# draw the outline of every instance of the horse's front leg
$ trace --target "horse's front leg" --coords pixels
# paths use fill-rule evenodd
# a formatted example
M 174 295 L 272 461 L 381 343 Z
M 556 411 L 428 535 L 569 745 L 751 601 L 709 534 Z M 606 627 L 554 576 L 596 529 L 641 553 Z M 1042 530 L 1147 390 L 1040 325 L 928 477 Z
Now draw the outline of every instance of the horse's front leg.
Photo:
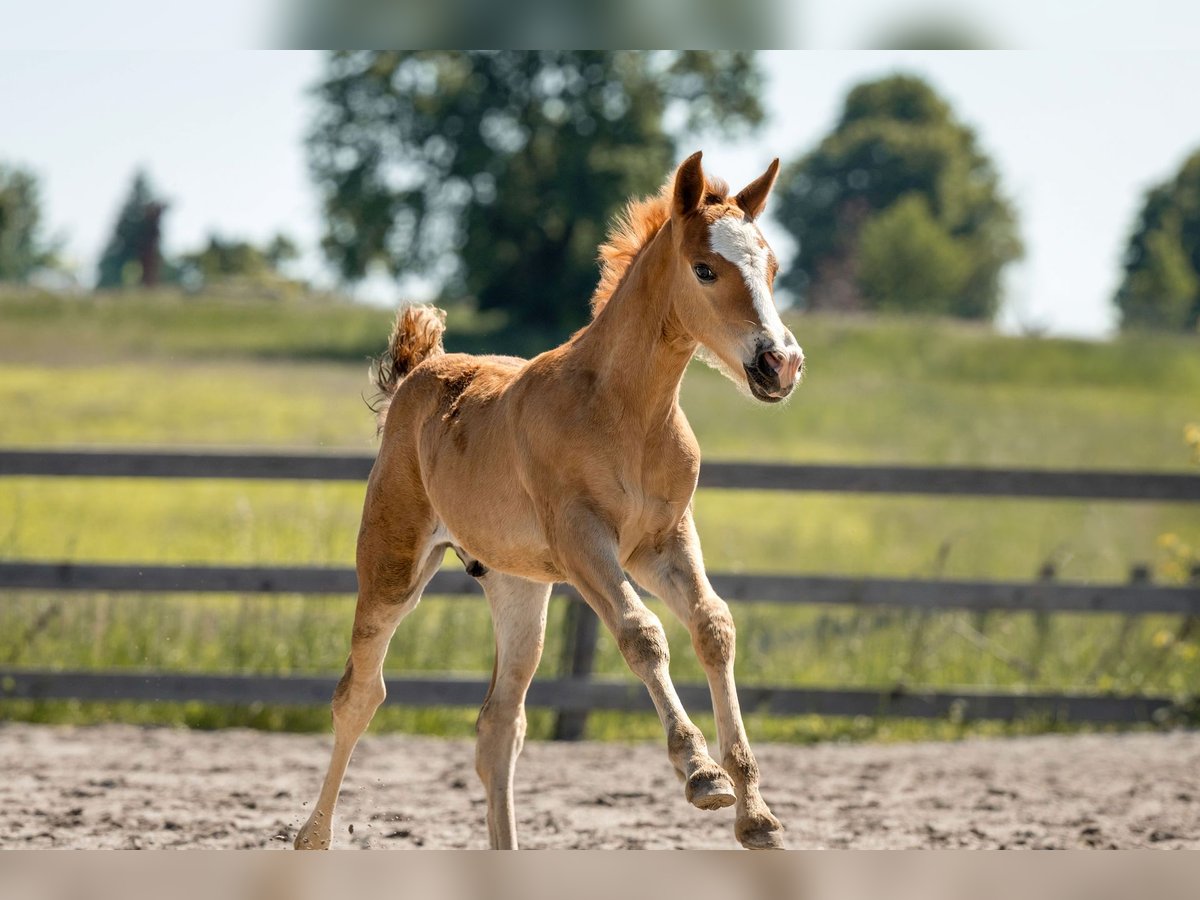
M 713 701 L 722 764 L 733 780 L 737 798 L 735 836 L 743 846 L 753 849 L 777 849 L 783 847 L 783 826 L 770 811 L 759 791 L 760 773 L 745 732 L 734 680 L 735 628 L 728 606 L 713 590 L 705 573 L 699 541 L 689 512 L 669 540 L 659 548 L 647 548 L 628 563 L 632 576 L 649 591 L 662 599 L 689 628 L 696 653 L 705 670 Z
M 689 719 L 669 675 L 669 649 L 662 623 L 646 606 L 618 563 L 616 543 L 607 528 L 586 514 L 572 519 L 572 528 L 559 531 L 558 558 L 569 578 L 613 635 L 629 667 L 646 685 L 666 734 L 669 759 L 685 784 L 685 796 L 690 803 L 702 809 L 716 809 L 732 805 L 735 801 L 733 786 L 726 772 L 710 757 L 703 734 Z

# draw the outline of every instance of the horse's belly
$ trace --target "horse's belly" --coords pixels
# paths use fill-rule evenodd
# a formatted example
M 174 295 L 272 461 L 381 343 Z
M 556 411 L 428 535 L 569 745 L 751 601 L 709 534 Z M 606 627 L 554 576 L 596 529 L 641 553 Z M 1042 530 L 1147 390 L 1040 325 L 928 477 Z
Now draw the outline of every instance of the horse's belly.
M 457 528 L 453 522 L 447 522 L 447 527 L 457 545 L 488 568 L 540 582 L 554 582 L 563 580 L 563 576 L 554 563 L 548 546 L 542 535 L 512 528 L 512 523 L 497 523 L 494 527 L 480 526 L 474 522 L 467 524 L 465 528 Z
M 431 499 L 454 544 L 489 568 L 537 581 L 548 582 L 560 581 L 564 578 L 554 563 L 545 535 L 527 499 L 516 491 L 497 490 L 469 494 L 452 489 L 431 492 Z

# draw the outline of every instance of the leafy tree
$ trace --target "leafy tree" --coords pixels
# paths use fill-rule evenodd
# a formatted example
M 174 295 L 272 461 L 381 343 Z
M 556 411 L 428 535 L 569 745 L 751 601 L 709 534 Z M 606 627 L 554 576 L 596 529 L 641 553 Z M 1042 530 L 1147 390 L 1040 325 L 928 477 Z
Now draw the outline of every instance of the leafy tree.
M 971 274 L 970 249 L 949 234 L 933 216 L 926 200 L 920 193 L 909 193 L 866 222 L 860 232 L 858 281 L 865 295 L 875 300 L 876 308 L 886 311 L 905 311 L 952 314 Z
M 279 233 L 265 247 L 260 248 L 246 241 L 224 239 L 216 235 L 210 235 L 207 243 L 201 250 L 181 256 L 180 263 L 186 270 L 193 272 L 205 282 L 210 282 L 239 277 L 258 279 L 278 273 L 282 265 L 298 256 L 298 251 L 291 239 Z
M 38 181 L 34 175 L 23 169 L 0 164 L 0 281 L 25 282 L 36 270 L 54 265 L 56 249 L 42 237 L 41 229 L 41 212 Z
M 101 288 L 116 288 L 137 285 L 151 287 L 157 284 L 163 272 L 163 258 L 161 250 L 161 219 L 168 205 L 157 196 L 145 172 L 137 171 L 128 195 L 121 208 L 112 234 L 100 260 L 97 286 Z
M 986 320 L 995 314 L 999 301 L 1002 267 L 1022 254 L 1013 209 L 1001 193 L 995 167 L 977 146 L 975 132 L 955 119 L 947 103 L 920 78 L 898 75 L 859 85 L 848 93 L 839 122 L 817 148 L 789 166 L 780 178 L 774 215 L 799 243 L 799 255 L 780 282 L 810 308 L 877 309 L 937 308 L 956 316 Z M 905 238 L 898 227 L 905 222 L 918 228 L 921 234 Z M 870 262 L 860 258 L 863 238 L 871 236 Z M 933 267 L 953 258 L 952 273 L 932 272 Z M 928 289 L 940 292 L 936 298 L 919 299 L 914 292 Z M 924 270 L 884 275 L 887 267 Z M 918 251 L 923 247 L 935 253 L 929 258 Z M 883 222 L 868 230 L 872 222 L 887 215 Z
M 268 243 L 263 252 L 266 259 L 273 269 L 278 270 L 286 264 L 299 258 L 299 249 L 293 240 L 286 234 L 279 233 Z
M 439 280 L 446 298 L 472 298 L 481 309 L 505 310 L 512 325 L 556 334 L 583 321 L 597 276 L 596 251 L 611 217 L 629 196 L 655 191 L 679 154 L 666 119 L 677 118 L 683 128 L 697 129 L 717 124 L 728 131 L 758 123 L 764 115 L 757 99 L 762 81 L 752 54 L 736 52 L 369 52 L 332 53 L 318 93 L 320 107 L 309 141 L 311 168 L 323 192 L 326 218 L 324 249 L 346 279 L 361 278 L 373 264 L 383 264 L 393 274 L 419 273 Z
M 1200 151 L 1196 151 L 1183 165 L 1175 178 L 1149 191 L 1130 239 L 1124 260 L 1124 277 L 1114 300 L 1122 316 L 1122 327 L 1194 331 L 1200 321 Z

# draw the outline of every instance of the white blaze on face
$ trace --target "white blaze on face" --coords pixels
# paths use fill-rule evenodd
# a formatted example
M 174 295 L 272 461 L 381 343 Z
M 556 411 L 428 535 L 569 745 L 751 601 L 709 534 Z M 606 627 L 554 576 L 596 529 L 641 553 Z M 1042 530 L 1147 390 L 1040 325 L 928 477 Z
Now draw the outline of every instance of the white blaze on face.
M 783 347 L 785 331 L 774 304 L 768 281 L 769 250 L 759 228 L 752 222 L 734 214 L 717 219 L 710 227 L 710 248 L 716 253 L 735 265 L 741 273 L 751 297 L 755 310 L 764 329 L 777 346 Z

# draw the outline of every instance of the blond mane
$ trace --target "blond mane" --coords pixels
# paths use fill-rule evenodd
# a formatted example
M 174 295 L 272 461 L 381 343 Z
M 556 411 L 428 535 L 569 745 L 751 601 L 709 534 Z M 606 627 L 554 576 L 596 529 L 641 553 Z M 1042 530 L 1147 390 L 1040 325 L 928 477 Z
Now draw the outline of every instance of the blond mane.
M 638 254 L 670 218 L 674 181 L 673 175 L 656 195 L 629 201 L 622 212 L 616 216 L 603 244 L 599 248 L 600 278 L 591 300 L 591 312 L 595 318 L 615 292 Z M 707 178 L 705 202 L 720 203 L 727 201 L 728 186 L 718 179 Z

